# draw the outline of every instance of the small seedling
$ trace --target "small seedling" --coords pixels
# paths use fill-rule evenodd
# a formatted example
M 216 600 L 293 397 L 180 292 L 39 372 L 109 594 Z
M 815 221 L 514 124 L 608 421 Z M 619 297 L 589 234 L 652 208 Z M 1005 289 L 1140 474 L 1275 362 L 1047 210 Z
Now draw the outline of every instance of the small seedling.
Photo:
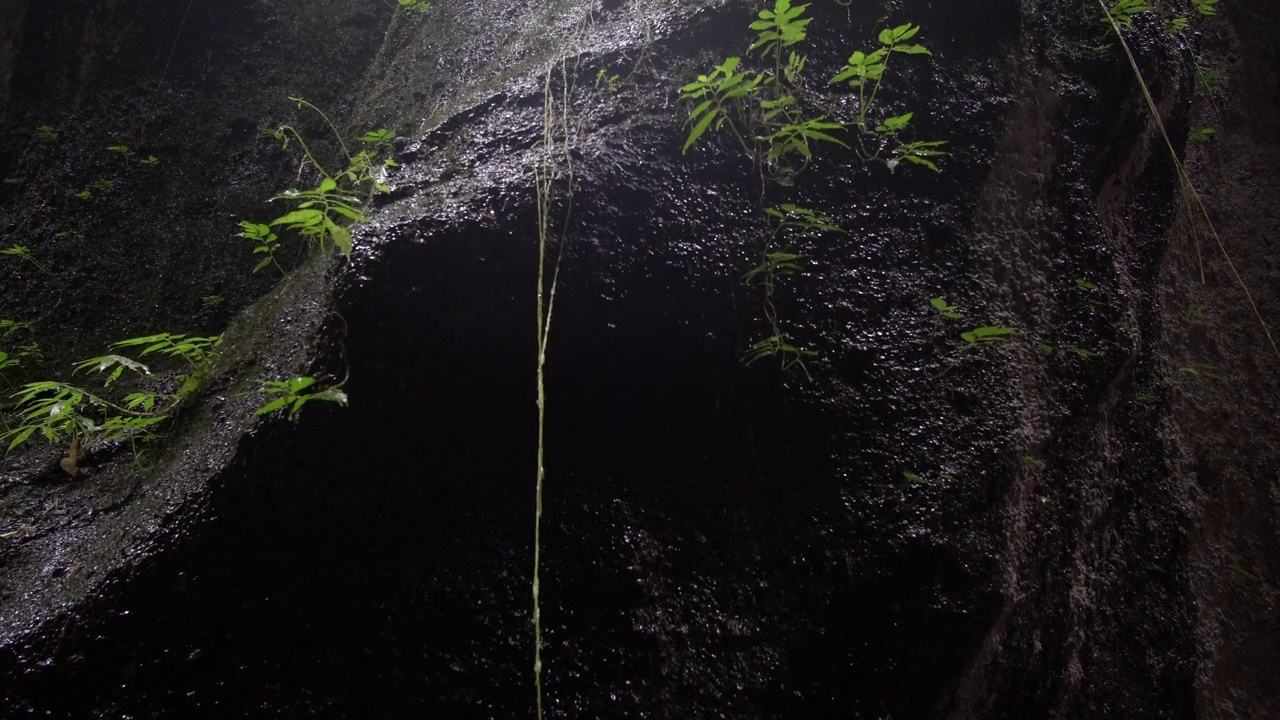
M 1201 71 L 1197 73 L 1197 81 L 1202 85 L 1206 92 L 1211 92 L 1219 86 L 1223 74 L 1221 70 L 1214 69 Z
M 619 88 L 620 76 L 616 74 L 609 74 L 607 68 L 600 68 L 597 73 L 595 86 L 600 87 L 603 83 L 611 93 L 616 93 Z
M 45 124 L 37 127 L 35 133 L 37 139 L 48 144 L 59 144 L 59 132 L 52 126 Z
M 114 145 L 107 148 L 110 151 L 120 154 L 125 160 L 126 164 L 133 163 L 140 167 L 153 167 L 159 163 L 157 156 L 151 155 L 145 158 L 139 158 L 136 152 L 126 145 Z
M 90 190 L 95 190 L 102 194 L 107 193 L 115 189 L 117 183 L 116 180 L 108 178 L 100 178 L 90 185 Z
M 80 200 L 85 201 L 92 199 L 93 195 L 91 191 L 86 189 L 79 192 L 75 193 L 74 197 Z
M 1099 357 L 1099 354 L 1086 348 L 1078 347 L 1072 347 L 1067 349 L 1080 357 L 1087 360 Z
M 930 304 L 942 317 L 953 320 L 962 319 L 962 315 L 957 306 L 949 303 L 944 297 L 935 297 L 930 299 Z
M 266 256 L 260 260 L 252 271 L 256 273 L 269 265 L 274 265 L 283 275 L 284 271 L 275 258 L 275 252 L 279 249 L 280 245 L 276 234 L 271 231 L 269 226 L 248 221 L 241 221 L 242 232 L 236 235 L 253 241 L 258 244 L 253 251 L 254 254 L 262 254 Z
M 83 240 L 85 237 L 84 233 L 77 230 L 66 230 L 55 233 L 54 237 L 60 239 Z
M 1209 16 L 1216 15 L 1217 11 L 1216 7 L 1219 0 L 1192 0 L 1192 4 L 1201 15 Z
M 1195 141 L 1204 143 L 1209 142 L 1218 131 L 1214 128 L 1206 126 L 1197 126 L 1192 129 L 1190 137 Z
M 962 340 L 972 346 L 974 345 L 1007 340 L 1009 335 L 1015 332 L 1013 328 L 1002 326 L 984 326 L 977 327 L 969 331 L 961 333 Z
M 902 474 L 907 483 L 918 485 L 926 485 L 930 484 L 928 480 L 910 471 L 904 470 Z
M 787 336 L 775 334 L 753 344 L 744 355 L 743 362 L 749 365 L 765 357 L 778 357 L 781 362 L 781 369 L 785 371 L 797 366 L 809 374 L 804 362 L 806 358 L 811 359 L 817 357 L 816 351 L 795 346 L 787 342 Z
M 1153 8 L 1144 0 L 1119 0 L 1109 9 L 1110 15 L 1119 27 L 1127 30 L 1132 28 L 1132 20 L 1135 15 L 1144 12 L 1150 12 Z M 1102 23 L 1110 24 L 1110 20 L 1106 15 L 1101 18 Z
M 340 385 L 317 391 L 308 391 L 316 381 L 313 377 L 303 376 L 284 381 L 263 380 L 261 390 L 265 395 L 277 397 L 254 411 L 257 417 L 288 408 L 287 418 L 291 421 L 295 420 L 302 407 L 308 402 L 315 400 L 333 402 L 345 407 L 349 400 Z
M 38 269 L 46 274 L 53 275 L 47 266 L 35 259 L 30 250 L 27 246 L 15 244 L 8 248 L 0 249 L 0 255 L 5 255 L 19 258 L 30 263 Z
M 423 14 L 430 10 L 432 6 L 431 3 L 424 0 L 398 0 L 399 8 L 406 16 L 411 17 Z
M 1169 19 L 1171 31 L 1176 34 L 1183 32 L 1189 27 L 1189 19 L 1184 16 L 1176 16 Z
M 223 296 L 215 294 L 207 295 L 202 298 L 202 307 L 207 310 L 217 306 L 223 302 L 225 298 Z
M 26 181 L 26 179 L 22 177 L 7 177 L 3 179 L 3 184 L 10 186 L 19 187 L 23 185 Z

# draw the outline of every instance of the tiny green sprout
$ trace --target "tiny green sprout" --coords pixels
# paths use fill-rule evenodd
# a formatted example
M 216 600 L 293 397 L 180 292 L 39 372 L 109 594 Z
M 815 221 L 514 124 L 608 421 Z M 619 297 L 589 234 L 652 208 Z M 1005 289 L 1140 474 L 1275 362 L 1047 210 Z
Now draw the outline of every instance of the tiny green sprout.
M 84 233 L 77 230 L 65 230 L 55 233 L 54 237 L 60 239 L 83 240 L 85 237 Z
M 30 263 L 38 269 L 46 274 L 53 275 L 53 273 L 42 263 L 35 258 L 28 247 L 23 245 L 15 244 L 7 248 L 0 249 L 0 255 L 5 255 L 14 257 L 18 257 L 25 261 Z
M 1197 74 L 1197 80 L 1203 86 L 1205 90 L 1210 92 L 1216 89 L 1219 85 L 1223 74 L 1221 70 L 1215 69 L 1202 71 Z
M 1072 347 L 1067 350 L 1086 360 L 1098 357 L 1099 354 L 1086 348 L 1078 347 Z
M 240 225 L 243 231 L 236 235 L 258 243 L 252 253 L 266 255 L 257 263 L 252 272 L 256 273 L 270 265 L 274 265 L 283 275 L 284 271 L 275 257 L 275 252 L 281 247 L 277 236 L 268 225 L 241 220 Z
M 0 319 L 0 338 L 7 338 L 15 333 L 31 330 L 31 322 L 16 321 L 9 319 Z
M 9 368 L 20 367 L 21 364 L 19 360 L 15 358 L 11 358 L 8 354 L 3 351 L 0 351 L 0 373 L 2 373 Z
M 212 294 L 202 297 L 202 307 L 205 309 L 210 309 L 217 306 L 222 303 L 225 299 L 223 296 L 215 294 Z
M 609 74 L 607 68 L 600 68 L 597 73 L 595 86 L 599 88 L 602 84 L 606 86 L 610 93 L 615 93 L 618 91 L 620 78 L 619 74 Z
M 886 165 L 892 172 L 902 159 L 925 167 L 937 173 L 941 172 L 936 164 L 928 158 L 944 156 L 948 153 L 940 148 L 948 141 L 918 141 L 902 144 L 892 150 L 897 156 L 886 161 Z
M 1170 19 L 1170 25 L 1172 33 L 1180 33 L 1189 28 L 1189 19 L 1184 16 L 1177 16 Z
M 411 17 L 422 14 L 430 10 L 432 6 L 431 3 L 424 0 L 398 0 L 399 8 L 407 16 Z
M 74 197 L 80 200 L 84 201 L 92 199 L 93 195 L 91 191 L 87 189 L 81 191 L 74 194 Z
M 1192 129 L 1191 134 L 1191 138 L 1195 141 L 1204 143 L 1205 142 L 1209 142 L 1218 131 L 1214 128 L 1206 126 L 1197 126 Z
M 143 167 L 153 167 L 159 163 L 159 159 L 154 155 L 149 155 L 147 158 L 139 160 L 138 164 Z
M 1152 6 L 1148 4 L 1146 0 L 1118 0 L 1109 8 L 1110 18 L 1114 19 L 1117 25 L 1124 29 L 1132 29 L 1132 18 L 1139 13 L 1152 11 Z M 1101 21 L 1109 24 L 1110 20 L 1107 16 L 1102 16 Z
M 340 384 L 324 390 L 309 391 L 315 381 L 314 377 L 304 376 L 282 381 L 262 380 L 261 392 L 276 398 L 255 410 L 255 416 L 265 415 L 288 408 L 287 418 L 291 421 L 295 420 L 302 407 L 308 402 L 315 400 L 333 402 L 345 407 L 349 401 Z
M 1052 345 L 1047 343 L 1039 343 L 1039 347 L 1041 351 L 1047 354 L 1052 354 L 1056 352 L 1056 348 Z
M 1226 324 L 1227 329 L 1233 332 L 1241 333 L 1246 330 L 1245 324 L 1238 321 L 1231 321 Z
M 50 144 L 59 144 L 59 132 L 53 127 L 46 124 L 42 124 L 37 127 L 35 131 L 36 138 L 41 141 Z
M 121 155 L 127 160 L 135 156 L 135 152 L 127 145 L 120 144 L 120 145 L 107 146 L 107 150 Z
M 1034 455 L 1028 454 L 1021 457 L 1025 464 L 1032 466 L 1037 466 L 1041 464 L 1041 463 Z
M 1154 392 L 1146 391 L 1138 394 L 1137 399 L 1141 402 L 1149 404 L 1157 402 L 1158 398 Z
M 902 115 L 887 118 L 880 124 L 875 127 L 875 131 L 882 134 L 889 135 L 897 132 L 907 126 L 914 114 L 913 112 L 909 112 Z
M 1192 4 L 1200 14 L 1206 16 L 1215 15 L 1217 11 L 1216 7 L 1219 0 L 1192 0 Z
M 944 318 L 955 320 L 963 317 L 959 310 L 958 306 L 951 304 L 943 297 L 935 297 L 930 299 L 930 304 Z
M 785 335 L 775 334 L 753 344 L 744 355 L 743 363 L 749 365 L 765 357 L 776 357 L 780 359 L 781 367 L 785 371 L 797 366 L 808 374 L 804 359 L 817 357 L 818 353 L 812 350 L 798 347 L 788 343 Z
M 1237 565 L 1233 565 L 1231 569 L 1234 575 L 1240 579 L 1252 582 L 1259 583 L 1263 582 L 1261 578 L 1254 574 Z
M 981 326 L 965 332 L 961 333 L 961 338 L 970 345 L 1007 340 L 1009 335 L 1015 332 L 1013 328 L 1002 326 Z
M 90 185 L 90 189 L 105 193 L 109 192 L 116 187 L 117 181 L 109 178 L 100 178 Z
M 1082 291 L 1089 292 L 1097 289 L 1097 285 L 1084 279 L 1077 278 L 1075 282 L 1076 287 Z
M 7 177 L 3 179 L 3 184 L 11 186 L 19 186 L 23 185 L 27 180 L 23 177 Z
M 902 474 L 907 483 L 917 485 L 926 485 L 930 484 L 929 481 L 921 476 L 910 471 L 904 470 Z
M 1209 309 L 1209 305 L 1205 303 L 1193 303 L 1190 307 L 1190 313 L 1194 315 L 1198 315 L 1206 313 Z
M 362 142 L 372 144 L 391 144 L 393 137 L 391 131 L 385 128 L 369 131 L 358 139 Z

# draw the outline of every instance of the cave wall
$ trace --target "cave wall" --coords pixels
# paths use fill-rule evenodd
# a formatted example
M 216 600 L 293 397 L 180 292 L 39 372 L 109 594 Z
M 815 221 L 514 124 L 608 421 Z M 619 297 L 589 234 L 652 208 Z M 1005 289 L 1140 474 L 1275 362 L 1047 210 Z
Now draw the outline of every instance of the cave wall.
M 671 89 L 742 46 L 749 14 L 741 6 L 451 4 L 424 26 L 382 25 L 341 2 L 301 18 L 267 3 L 197 16 L 198 43 L 175 54 L 175 79 L 198 122 L 225 122 L 229 96 L 249 86 L 266 98 L 299 71 L 312 95 L 355 120 L 395 117 L 407 137 L 393 193 L 358 234 L 359 256 L 324 279 L 344 332 L 323 356 L 331 373 L 349 363 L 352 407 L 253 432 L 212 479 L 193 529 L 121 566 L 108 590 L 88 587 L 71 623 L 49 622 L 5 646 L 12 706 L 69 716 L 123 712 L 151 716 L 511 716 L 530 712 L 528 599 L 534 465 L 533 284 L 537 258 L 531 167 L 539 155 L 547 60 L 573 49 L 550 81 L 571 100 L 574 188 L 550 348 L 543 592 L 548 704 L 555 715 L 637 717 L 1268 717 L 1277 701 L 1264 673 L 1274 659 L 1276 364 L 1202 229 L 1198 253 L 1172 163 L 1119 48 L 1096 49 L 1105 35 L 1071 3 L 932 6 L 910 1 L 888 9 L 922 23 L 934 57 L 900 69 L 902 82 L 883 102 L 953 143 L 941 175 L 861 166 L 834 150 L 790 188 L 767 187 L 729 147 L 680 156 L 681 120 Z M 1153 18 L 1139 22 L 1131 42 L 1155 100 L 1260 308 L 1277 307 L 1270 236 L 1275 114 L 1265 82 L 1256 94 L 1235 83 L 1275 56 L 1265 8 L 1244 2 L 1204 26 L 1201 49 L 1227 73 L 1219 92 L 1197 96 L 1186 52 Z M 810 263 L 777 300 L 791 331 L 819 352 L 806 374 L 739 360 L 763 329 L 758 298 L 739 282 L 767 229 L 757 207 L 786 199 L 827 209 L 847 232 L 804 247 Z M 813 66 L 839 65 L 852 47 L 868 44 L 880 9 L 814 4 Z M 957 328 L 927 306 L 939 294 L 961 305 L 967 321 L 1015 326 L 1016 340 L 958 356 Z M 350 31 L 331 59 L 287 54 L 335 26 Z M 637 81 L 612 94 L 594 84 L 597 70 L 638 67 Z M 263 171 L 239 195 L 191 194 L 223 212 L 275 178 Z M 1215 145 L 1190 145 L 1185 135 L 1198 122 L 1221 127 Z M 262 148 L 226 160 L 239 173 Z M 127 17 L 108 3 L 83 17 Z M 215 157 L 227 148 L 195 146 L 191 158 Z M 277 154 L 274 171 L 290 172 L 297 157 Z M 825 112 L 840 112 L 840 96 L 822 96 Z M 236 41 L 247 18 L 264 30 Z M 49 110 L 35 105 L 10 133 Z M 25 219 L 30 202 L 5 206 Z M 76 77 L 54 62 L 51 77 Z

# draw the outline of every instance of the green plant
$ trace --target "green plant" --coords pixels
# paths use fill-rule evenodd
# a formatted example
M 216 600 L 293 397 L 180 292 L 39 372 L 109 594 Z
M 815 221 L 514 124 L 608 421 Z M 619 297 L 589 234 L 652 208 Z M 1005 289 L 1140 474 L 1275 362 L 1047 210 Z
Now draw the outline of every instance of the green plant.
M 1083 278 L 1077 278 L 1074 282 L 1077 289 L 1085 295 L 1090 311 L 1095 311 L 1105 303 L 1100 299 L 1102 292 L 1098 285 Z
M 1144 0 L 1117 0 L 1109 9 L 1109 15 L 1104 15 L 1100 21 L 1107 24 L 1113 18 L 1120 27 L 1127 30 L 1132 28 L 1132 19 L 1137 14 L 1150 11 L 1154 9 Z
M 1069 347 L 1067 350 L 1086 360 L 1094 358 L 1099 356 L 1099 354 L 1086 348 L 1078 347 Z
M 608 88 L 609 92 L 614 93 L 618 92 L 620 77 L 618 74 L 610 74 L 606 68 L 600 68 L 597 73 L 595 85 L 598 87 L 603 84 Z
M 340 384 L 321 390 L 311 390 L 316 380 L 308 375 L 282 381 L 262 380 L 261 392 L 274 398 L 256 410 L 255 415 L 260 416 L 287 409 L 287 416 L 290 421 L 295 420 L 301 409 L 310 401 L 320 401 L 333 402 L 345 407 L 349 401 Z
M 352 250 L 352 237 L 342 218 L 354 222 L 367 222 L 367 218 L 358 211 L 359 198 L 341 193 L 334 178 L 325 177 L 317 188 L 310 190 L 290 190 L 271 198 L 270 201 L 282 200 L 296 203 L 298 208 L 270 222 L 271 226 L 282 226 L 316 242 L 322 254 L 328 251 L 328 240 L 332 240 L 333 244 L 348 259 Z M 274 263 L 274 252 L 268 249 L 268 260 Z
M 1198 142 L 1209 142 L 1218 131 L 1214 128 L 1205 126 L 1197 126 L 1192 128 L 1190 135 L 1191 139 Z
M 0 249 L 0 255 L 5 255 L 19 258 L 30 263 L 35 267 L 46 274 L 53 275 L 47 266 L 35 259 L 30 250 L 27 246 L 15 244 L 7 248 Z
M 161 333 L 112 343 L 112 349 L 142 348 L 139 358 L 153 353 L 185 359 L 191 368 L 190 374 L 179 376 L 180 386 L 171 394 L 162 394 L 153 390 L 135 390 L 116 401 L 72 384 L 47 380 L 28 383 L 12 396 L 17 400 L 18 425 L 0 436 L 0 442 L 8 442 L 6 454 L 38 434 L 54 445 L 69 441 L 69 451 L 61 466 L 70 474 L 77 475 L 79 450 L 94 443 L 130 439 L 137 457 L 137 441 L 153 439 L 157 426 L 165 421 L 178 406 L 197 389 L 205 373 L 217 357 L 216 348 L 222 343 L 219 337 L 190 337 L 181 334 Z M 150 376 L 151 369 L 139 360 L 116 352 L 76 362 L 72 373 L 107 373 L 102 388 L 109 388 L 127 372 L 140 377 Z
M 22 186 L 26 181 L 26 179 L 22 177 L 7 177 L 3 179 L 3 184 L 11 186 L 18 187 Z
M 0 442 L 8 442 L 6 453 L 11 452 L 37 433 L 51 444 L 69 444 L 69 463 L 62 463 L 69 474 L 76 475 L 78 450 L 93 442 L 107 442 L 124 439 L 135 441 L 154 437 L 154 427 L 167 419 L 167 415 L 157 413 L 149 393 L 133 393 L 125 398 L 126 405 L 119 405 L 81 388 L 60 382 L 41 381 L 27 384 L 11 397 L 17 399 L 18 426 L 0 436 Z
M 1013 328 L 1002 326 L 981 326 L 965 332 L 961 332 L 961 339 L 966 343 L 971 346 L 1007 340 L 1009 335 L 1015 332 Z
M 120 155 L 125 159 L 127 165 L 132 164 L 144 168 L 149 168 L 158 165 L 159 161 L 156 156 L 150 155 L 145 158 L 139 158 L 136 152 L 132 150 L 128 145 L 111 145 L 107 149 Z
M 425 13 L 432 8 L 431 3 L 424 0 L 397 0 L 400 9 L 406 16 L 411 17 Z
M 1215 15 L 1217 11 L 1216 7 L 1219 0 L 1192 0 L 1192 4 L 1201 15 Z
M 252 253 L 266 255 L 254 267 L 253 274 L 270 265 L 274 265 L 282 274 L 284 271 L 275 258 L 275 252 L 279 249 L 280 245 L 276 234 L 272 232 L 268 225 L 245 221 L 241 221 L 242 232 L 236 235 L 258 243 Z
M 808 59 L 791 48 L 806 39 L 809 18 L 801 18 L 809 4 L 793 6 L 789 0 L 776 0 L 773 9 L 762 10 L 750 27 L 758 33 L 747 54 L 758 51 L 764 60 L 772 60 L 773 69 L 757 70 L 744 66 L 742 56 L 729 57 L 706 74 L 680 88 L 682 100 L 693 104 L 686 123 L 691 125 L 682 150 L 686 153 L 708 130 L 728 128 L 744 150 L 763 164 L 773 178 L 786 184 L 807 165 L 813 154 L 813 142 L 850 146 L 830 133 L 846 130 L 846 124 L 810 114 L 803 108 L 801 84 Z M 943 141 L 896 142 L 896 134 L 906 128 L 914 114 L 908 113 L 874 123 L 876 140 L 869 149 L 863 137 L 868 133 L 868 120 L 891 53 L 929 54 L 925 46 L 909 42 L 921 28 L 908 23 L 883 30 L 878 37 L 883 47 L 870 53 L 854 52 L 845 68 L 832 78 L 828 84 L 847 83 L 859 92 L 858 114 L 851 124 L 859 132 L 858 151 L 864 162 L 882 161 L 892 170 L 902 159 L 937 170 L 932 158 L 943 154 Z
M 943 297 L 935 297 L 930 299 L 930 305 L 944 318 L 953 320 L 960 319 L 963 317 L 957 305 L 951 304 Z
M 377 192 L 388 192 L 387 172 L 399 164 L 388 154 L 394 137 L 387 128 L 370 131 L 358 139 L 368 147 L 354 155 L 328 116 L 316 106 L 300 97 L 289 97 L 300 109 L 308 108 L 317 114 L 332 130 L 347 164 L 346 169 L 331 174 L 319 160 L 296 129 L 288 123 L 262 133 L 281 142 L 282 149 L 288 148 L 291 138 L 299 144 L 309 162 L 323 176 L 318 186 L 309 190 L 288 190 L 272 197 L 269 201 L 283 201 L 295 204 L 295 209 L 271 221 L 268 226 L 283 226 L 315 242 L 322 252 L 327 252 L 330 241 L 345 257 L 350 258 L 353 243 L 348 225 L 369 221 L 360 211 Z M 266 235 L 258 233 L 255 226 L 254 235 L 240 234 L 260 243 L 254 253 L 268 253 L 267 265 L 274 263 L 274 238 L 268 243 Z M 265 266 L 261 261 L 255 271 Z M 377 158 L 380 153 L 384 156 L 380 162 Z
M 91 191 L 87 189 L 74 193 L 74 197 L 79 200 L 86 201 L 93 198 L 93 195 Z
M 208 310 L 222 303 L 225 299 L 223 296 L 215 294 L 212 294 L 202 297 L 202 308 Z
M 786 370 L 798 366 L 808 374 L 804 359 L 817 357 L 816 351 L 795 346 L 789 343 L 786 334 L 774 334 L 753 344 L 744 355 L 743 360 L 747 365 L 766 357 L 775 357 L 781 360 L 781 369 Z
M 42 142 L 55 145 L 59 144 L 59 133 L 52 125 L 42 124 L 37 127 L 35 131 L 36 138 Z
M 766 208 L 764 212 L 772 218 L 773 229 L 763 248 L 761 261 L 741 278 L 746 285 L 757 285 L 763 289 L 762 305 L 765 318 L 770 327 L 770 335 L 750 346 L 743 359 L 748 364 L 768 356 L 779 356 L 783 370 L 798 366 L 807 372 L 803 359 L 815 357 L 817 352 L 801 348 L 789 342 L 787 334 L 781 330 L 777 309 L 773 301 L 780 278 L 798 271 L 802 257 L 796 250 L 796 246 L 803 241 L 814 239 L 825 233 L 845 232 L 833 223 L 830 216 L 790 203 L 783 203 L 778 206 Z

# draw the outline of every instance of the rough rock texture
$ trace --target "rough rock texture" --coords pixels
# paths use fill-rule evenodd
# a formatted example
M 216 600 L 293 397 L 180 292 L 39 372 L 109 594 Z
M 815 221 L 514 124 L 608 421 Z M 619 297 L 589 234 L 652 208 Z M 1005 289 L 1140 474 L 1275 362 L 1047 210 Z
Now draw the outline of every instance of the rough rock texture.
M 557 141 L 554 228 L 568 213 L 549 353 L 542 591 L 548 708 L 559 717 L 1244 718 L 1280 715 L 1268 670 L 1276 666 L 1280 524 L 1275 451 L 1279 360 L 1194 205 L 1184 204 L 1174 165 L 1122 52 L 1077 2 L 890 3 L 887 9 L 813 3 L 810 102 L 843 117 L 853 101 L 824 82 L 854 48 L 871 46 L 878 16 L 920 22 L 934 55 L 897 63 L 880 101 L 893 113 L 915 110 L 919 135 L 952 141 L 942 173 L 861 165 L 852 154 L 826 147 L 792 188 L 769 183 L 726 141 L 680 155 L 682 111 L 672 89 L 745 45 L 750 12 L 740 4 L 443 3 L 418 24 L 338 1 L 294 11 L 264 1 L 193 10 L 160 92 L 117 71 L 166 54 L 167 39 L 103 28 L 179 24 L 181 7 L 142 17 L 112 2 L 30 10 L 11 86 L 37 98 L 10 112 L 4 162 L 32 176 L 2 207 L 6 224 L 58 268 L 59 281 L 7 265 L 3 299 L 57 339 L 77 333 L 70 320 L 95 307 L 103 334 L 66 342 L 65 356 L 129 332 L 171 329 L 213 291 L 229 299 L 200 326 L 214 329 L 255 294 L 245 247 L 222 239 L 296 168 L 298 157 L 248 137 L 280 95 L 299 91 L 360 128 L 387 123 L 405 136 L 393 191 L 358 233 L 353 263 L 308 263 L 228 331 L 229 363 L 149 474 L 131 475 L 120 456 L 83 484 L 51 480 L 52 451 L 19 457 L 1 487 L 6 526 L 33 527 L 5 540 L 0 700 L 13 712 L 72 717 L 515 717 L 531 712 L 529 600 L 534 459 L 534 292 L 538 238 L 532 175 L 544 137 L 544 89 L 569 128 Z M 1131 39 L 1140 70 L 1230 256 L 1265 317 L 1279 313 L 1274 238 L 1277 137 L 1274 11 L 1257 0 L 1238 0 L 1191 38 L 1207 66 L 1224 69 L 1220 89 L 1198 92 L 1188 53 L 1154 16 L 1138 17 Z M 141 116 L 149 137 L 173 137 L 156 176 L 127 174 L 126 198 L 155 194 L 137 246 L 184 269 L 164 301 L 116 243 L 91 258 L 40 233 L 75 218 L 118 238 L 136 219 L 113 203 L 77 206 L 66 178 Z M 784 281 L 776 301 L 787 333 L 819 353 L 804 373 L 738 359 L 766 330 L 759 293 L 740 283 L 769 231 L 760 207 L 781 201 L 827 210 L 845 231 L 804 245 L 805 271 Z M 255 377 L 300 373 L 314 360 L 333 376 L 350 369 L 351 409 L 307 410 L 299 423 L 251 430 Z M 95 129 L 59 150 L 21 135 L 60 108 Z M 962 351 L 961 330 L 990 323 L 1015 327 L 1013 341 Z M 80 53 L 29 60 L 50 31 L 76 27 Z M 191 217 L 198 249 L 174 250 L 166 236 Z M 927 303 L 940 295 L 961 306 L 963 320 L 943 320 Z M 1219 127 L 1214 144 L 1189 144 L 1190 127 Z M 599 68 L 626 78 L 613 93 L 595 82 Z M 206 130 L 232 118 L 225 138 Z M 40 296 L 62 298 L 41 315 Z

